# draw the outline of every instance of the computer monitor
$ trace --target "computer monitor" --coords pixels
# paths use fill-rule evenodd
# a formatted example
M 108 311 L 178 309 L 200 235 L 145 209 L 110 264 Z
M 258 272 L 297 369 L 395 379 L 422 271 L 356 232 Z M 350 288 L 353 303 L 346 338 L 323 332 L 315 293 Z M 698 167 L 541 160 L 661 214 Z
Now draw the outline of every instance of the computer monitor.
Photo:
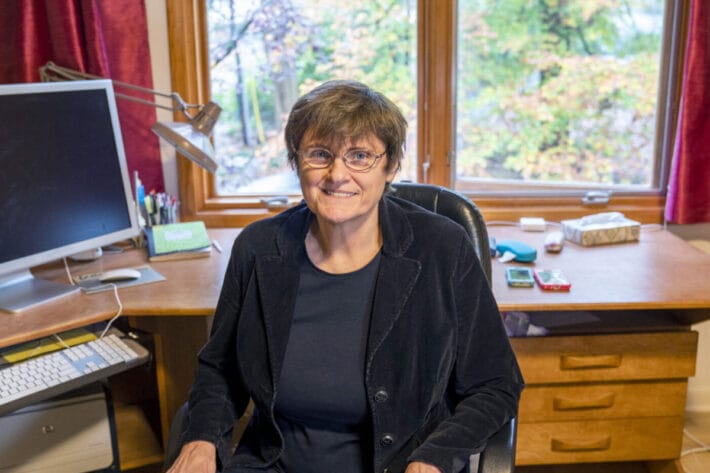
M 0 309 L 11 312 L 17 312 L 78 290 L 77 286 L 34 278 L 29 268 L 135 236 L 139 233 L 112 84 L 108 79 L 83 81 L 0 85 Z

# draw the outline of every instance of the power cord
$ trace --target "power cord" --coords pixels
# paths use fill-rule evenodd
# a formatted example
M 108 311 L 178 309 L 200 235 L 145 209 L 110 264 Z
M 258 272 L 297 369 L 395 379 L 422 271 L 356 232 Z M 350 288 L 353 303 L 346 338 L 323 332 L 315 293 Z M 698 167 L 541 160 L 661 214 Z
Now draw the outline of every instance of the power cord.
M 681 451 L 680 455 L 681 459 L 682 457 L 698 453 L 702 453 L 710 451 L 710 446 L 691 433 L 686 429 L 683 430 L 684 435 L 701 446 Z M 680 463 L 685 473 L 695 473 L 684 463 Z
M 692 448 L 681 452 L 681 456 L 683 456 L 694 453 L 706 452 L 710 451 L 710 445 L 705 443 L 697 437 L 692 434 L 686 429 L 684 429 L 683 432 L 687 437 L 699 445 L 701 447 Z
M 103 338 L 111 327 L 114 322 L 119 318 L 123 310 L 123 306 L 120 297 L 118 293 L 118 286 L 113 283 L 108 283 L 107 285 L 112 287 L 115 299 L 118 306 L 118 309 L 115 315 L 108 321 L 106 326 L 98 338 Z M 63 260 L 63 261 L 66 274 L 71 285 L 75 285 L 66 257 Z M 65 347 L 69 346 L 56 334 L 52 335 L 59 340 Z
M 70 284 L 72 285 L 76 285 L 71 275 L 71 272 L 66 257 L 63 257 L 63 262 L 66 274 Z
M 114 322 L 122 313 L 123 307 L 122 303 L 118 294 L 118 286 L 113 283 L 109 283 L 110 286 L 112 286 L 115 298 L 118 305 L 118 310 L 116 314 L 109 320 L 106 326 L 98 338 L 103 338 L 106 334 Z
M 70 346 L 57 334 L 52 334 L 52 337 L 56 339 L 64 348 L 70 348 Z

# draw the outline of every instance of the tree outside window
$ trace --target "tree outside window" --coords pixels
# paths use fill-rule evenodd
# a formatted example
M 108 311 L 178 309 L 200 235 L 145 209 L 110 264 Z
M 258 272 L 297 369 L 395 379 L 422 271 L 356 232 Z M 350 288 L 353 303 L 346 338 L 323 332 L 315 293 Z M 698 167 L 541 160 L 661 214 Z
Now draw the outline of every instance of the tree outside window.
M 286 164 L 286 151 L 283 141 L 283 129 L 289 110 L 298 97 L 318 84 L 329 79 L 355 79 L 364 82 L 385 94 L 401 107 L 410 124 L 411 144 L 416 132 L 416 0 L 393 0 L 364 2 L 277 0 L 210 0 L 208 4 L 209 40 L 212 96 L 224 109 L 215 132 L 215 143 L 218 150 L 220 168 L 216 176 L 216 189 L 219 194 L 297 194 L 299 189 L 294 173 Z M 413 176 L 415 149 L 410 145 L 404 175 Z
M 659 183 L 653 182 L 656 111 L 664 18 L 664 2 L 657 0 L 460 0 L 458 20 L 459 58 L 458 62 L 456 188 L 467 189 L 486 181 L 523 182 L 542 184 L 584 185 L 649 189 Z

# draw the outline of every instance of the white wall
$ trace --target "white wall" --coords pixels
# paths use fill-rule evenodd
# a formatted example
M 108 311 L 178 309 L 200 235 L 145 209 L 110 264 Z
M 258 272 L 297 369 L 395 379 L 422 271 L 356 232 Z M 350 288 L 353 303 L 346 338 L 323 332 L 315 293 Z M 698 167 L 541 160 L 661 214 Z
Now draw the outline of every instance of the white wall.
M 686 410 L 692 412 L 710 412 L 710 320 L 692 326 L 699 334 L 698 351 L 696 361 L 696 375 L 689 379 Z M 692 225 L 669 225 L 669 230 L 704 251 L 710 253 L 710 224 L 696 224 Z
M 169 93 L 171 88 L 170 63 L 168 41 L 166 6 L 165 0 L 145 0 L 148 28 L 149 44 L 151 56 L 151 64 L 153 76 L 153 88 L 157 91 Z M 165 190 L 166 192 L 179 198 L 178 189 L 176 155 L 173 147 L 160 139 L 161 153 Z M 157 121 L 173 121 L 173 113 L 167 110 L 157 109 Z

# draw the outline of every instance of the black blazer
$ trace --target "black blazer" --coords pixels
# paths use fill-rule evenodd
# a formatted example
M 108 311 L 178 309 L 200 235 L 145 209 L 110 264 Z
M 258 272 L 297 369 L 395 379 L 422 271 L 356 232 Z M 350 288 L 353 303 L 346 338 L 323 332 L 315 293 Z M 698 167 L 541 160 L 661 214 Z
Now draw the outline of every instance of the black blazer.
M 365 382 L 370 410 L 374 459 L 373 472 L 403 472 L 409 461 L 418 460 L 435 465 L 446 473 L 458 472 L 466 466 L 470 455 L 483 449 L 486 440 L 516 413 L 523 381 L 491 291 L 467 234 L 457 223 L 387 194 L 378 205 L 383 244 L 367 344 Z M 272 414 L 298 288 L 297 250 L 302 246 L 313 215 L 303 203 L 272 218 L 251 224 L 240 233 L 234 244 L 208 342 L 199 354 L 197 373 L 189 400 L 188 426 L 181 441 L 208 440 L 220 446 L 224 433 L 232 428 L 235 418 L 243 414 L 250 398 L 254 401 L 255 413 L 233 457 L 220 459 L 227 472 L 238 465 L 258 467 L 275 463 L 282 450 L 282 438 Z

